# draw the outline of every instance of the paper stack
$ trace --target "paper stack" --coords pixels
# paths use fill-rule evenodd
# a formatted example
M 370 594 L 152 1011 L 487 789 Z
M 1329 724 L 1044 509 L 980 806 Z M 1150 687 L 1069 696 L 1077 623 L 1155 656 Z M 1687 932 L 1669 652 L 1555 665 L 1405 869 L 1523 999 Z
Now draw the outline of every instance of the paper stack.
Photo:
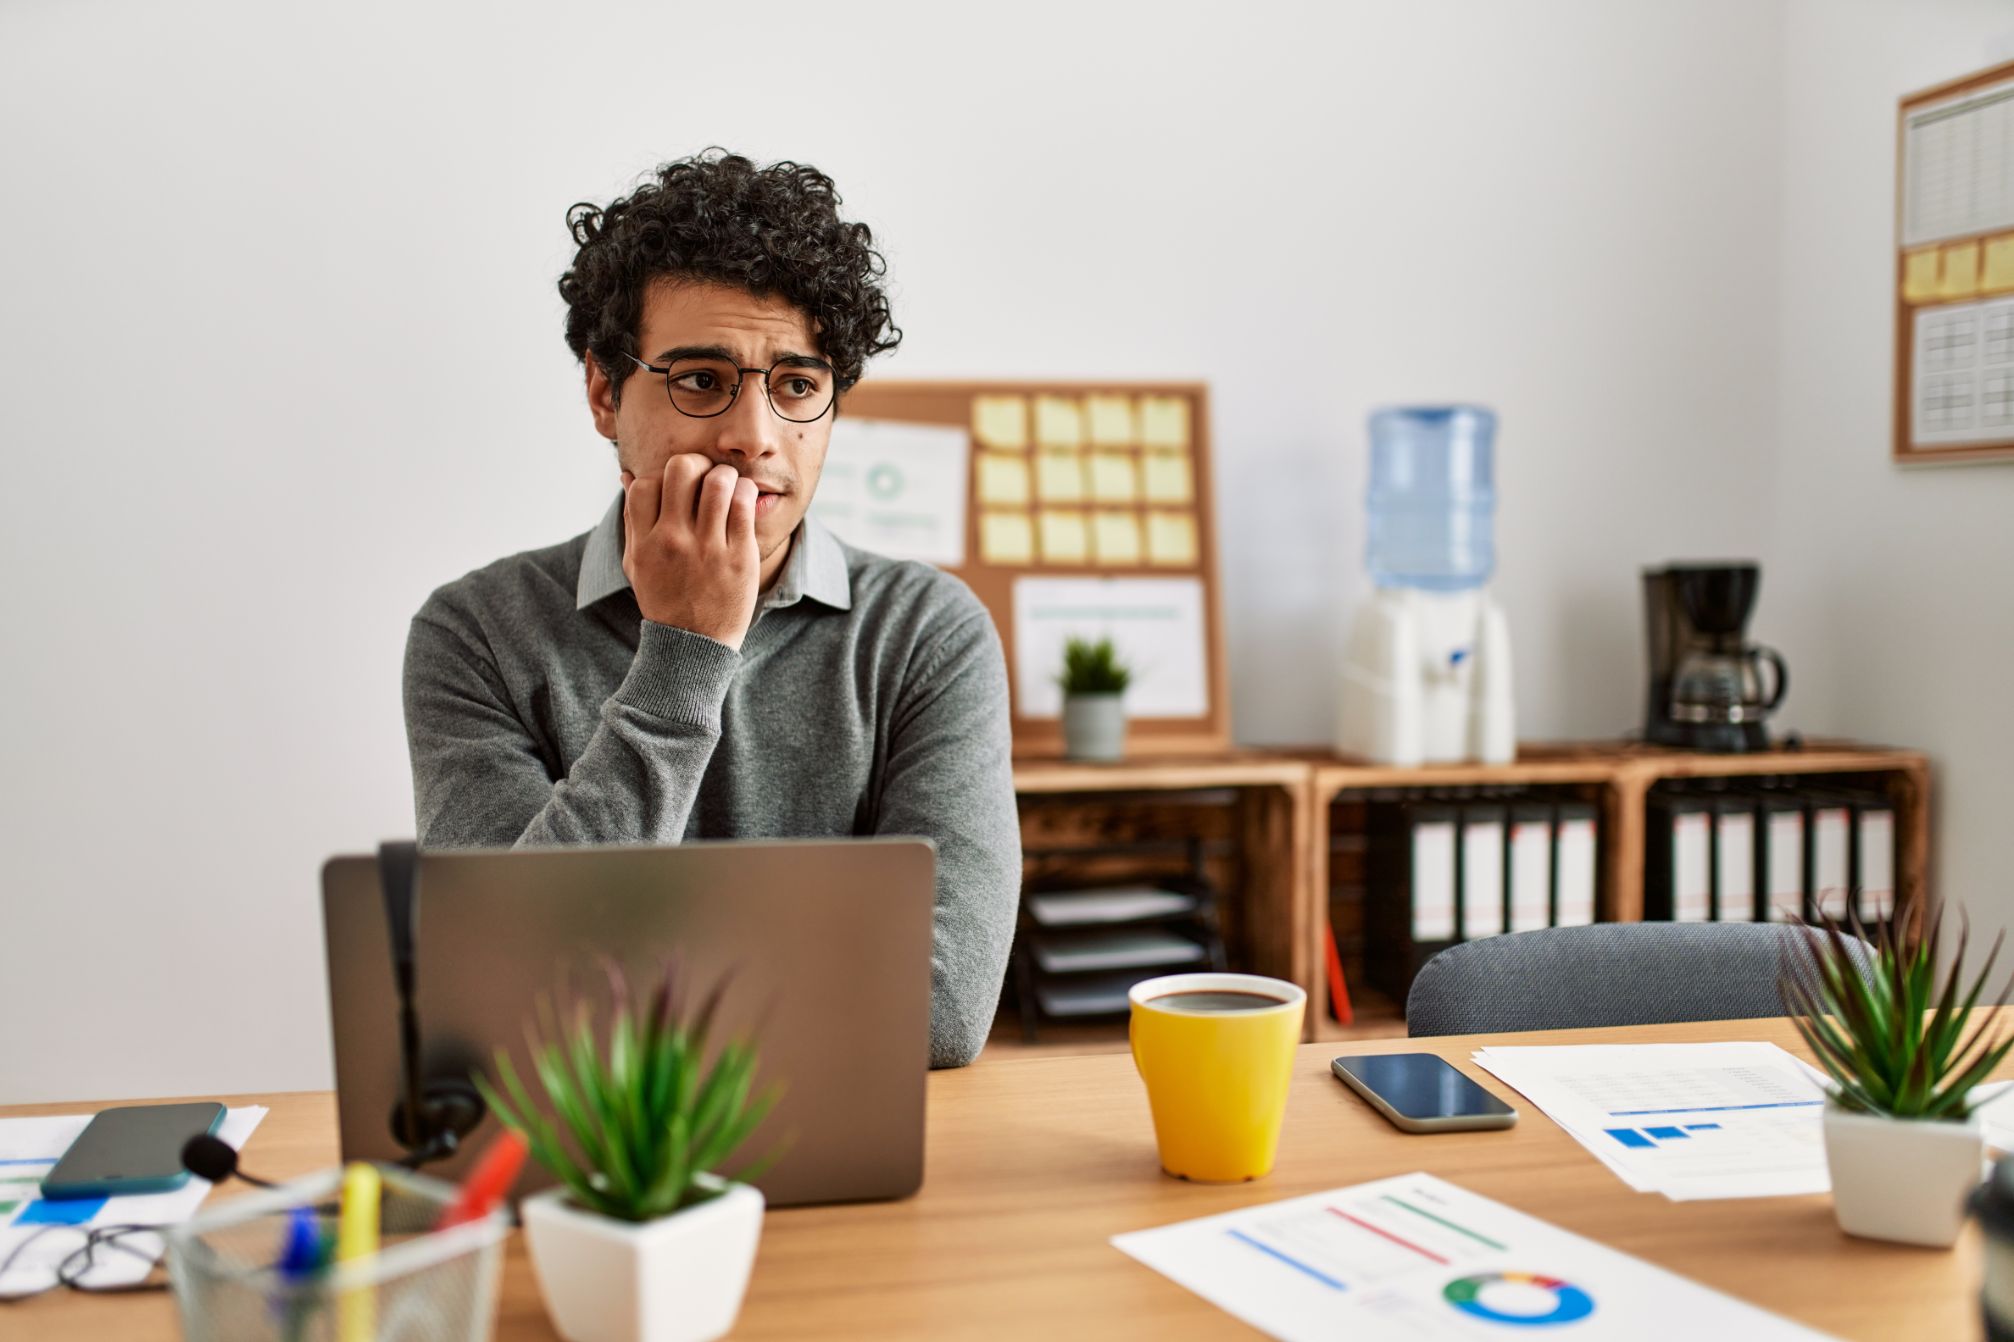
M 1478 1065 L 1521 1092 L 1635 1190 L 1660 1192 L 1677 1201 L 1819 1193 L 1830 1190 L 1821 1129 L 1825 1095 L 1820 1074 L 1773 1043 L 1729 1043 L 1510 1047 L 1484 1048 L 1471 1056 Z

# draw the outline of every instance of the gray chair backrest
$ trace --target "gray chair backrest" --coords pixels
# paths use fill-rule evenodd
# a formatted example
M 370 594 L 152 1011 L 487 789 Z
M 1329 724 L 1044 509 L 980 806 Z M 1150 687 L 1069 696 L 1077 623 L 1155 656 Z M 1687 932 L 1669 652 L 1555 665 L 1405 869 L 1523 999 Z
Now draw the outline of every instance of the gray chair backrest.
M 1615 923 L 1514 933 L 1461 944 L 1435 955 L 1416 976 L 1405 1004 L 1410 1036 L 1508 1032 L 1778 1016 L 1785 1014 L 1777 983 L 1790 936 L 1813 935 L 1792 925 Z M 1873 947 L 1856 941 L 1864 972 L 1872 965 Z

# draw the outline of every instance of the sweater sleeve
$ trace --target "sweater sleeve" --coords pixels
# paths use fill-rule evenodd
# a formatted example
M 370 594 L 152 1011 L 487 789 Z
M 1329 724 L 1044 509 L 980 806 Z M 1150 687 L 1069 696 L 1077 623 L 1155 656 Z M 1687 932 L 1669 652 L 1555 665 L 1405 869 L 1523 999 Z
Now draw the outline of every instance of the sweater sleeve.
M 1012 777 L 1008 685 L 1001 646 L 990 616 L 978 608 L 953 627 L 905 684 L 895 706 L 876 833 L 931 838 L 937 853 L 932 970 L 931 1057 L 933 1067 L 964 1066 L 980 1054 L 997 1008 L 1018 905 L 1021 871 L 1020 835 Z
M 599 724 L 582 755 L 563 778 L 552 775 L 528 726 L 518 717 L 480 634 L 462 629 L 456 621 L 423 610 L 410 628 L 404 663 L 404 705 L 413 773 L 418 837 L 422 847 L 533 847 L 592 843 L 679 842 L 721 731 L 721 709 L 740 660 L 738 652 L 702 635 L 644 620 L 638 649 L 623 682 L 601 707 Z

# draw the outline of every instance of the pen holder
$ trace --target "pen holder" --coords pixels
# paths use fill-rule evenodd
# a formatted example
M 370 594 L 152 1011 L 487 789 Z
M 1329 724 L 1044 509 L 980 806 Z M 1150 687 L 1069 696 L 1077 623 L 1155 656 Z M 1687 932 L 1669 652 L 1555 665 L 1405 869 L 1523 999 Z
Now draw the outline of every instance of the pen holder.
M 294 1208 L 315 1208 L 319 1225 L 333 1237 L 344 1171 L 326 1170 L 271 1190 L 237 1197 L 166 1233 L 169 1273 L 186 1339 L 273 1339 L 277 1342 L 340 1342 L 486 1339 L 493 1336 L 503 1243 L 510 1230 L 509 1212 L 499 1207 L 486 1218 L 441 1231 L 432 1229 L 457 1193 L 453 1185 L 394 1167 L 383 1167 L 378 1253 L 336 1264 L 305 1280 L 289 1280 L 279 1269 Z

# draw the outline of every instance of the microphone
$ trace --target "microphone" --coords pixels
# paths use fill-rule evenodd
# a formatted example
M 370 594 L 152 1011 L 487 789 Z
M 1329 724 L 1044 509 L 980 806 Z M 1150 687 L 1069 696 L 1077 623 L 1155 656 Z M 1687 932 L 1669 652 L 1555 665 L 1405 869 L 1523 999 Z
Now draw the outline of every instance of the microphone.
M 238 1167 L 238 1151 L 220 1138 L 208 1133 L 192 1136 L 183 1146 L 180 1157 L 182 1165 L 191 1173 L 215 1185 L 235 1176 L 256 1187 L 273 1188 L 275 1184 L 241 1171 Z

